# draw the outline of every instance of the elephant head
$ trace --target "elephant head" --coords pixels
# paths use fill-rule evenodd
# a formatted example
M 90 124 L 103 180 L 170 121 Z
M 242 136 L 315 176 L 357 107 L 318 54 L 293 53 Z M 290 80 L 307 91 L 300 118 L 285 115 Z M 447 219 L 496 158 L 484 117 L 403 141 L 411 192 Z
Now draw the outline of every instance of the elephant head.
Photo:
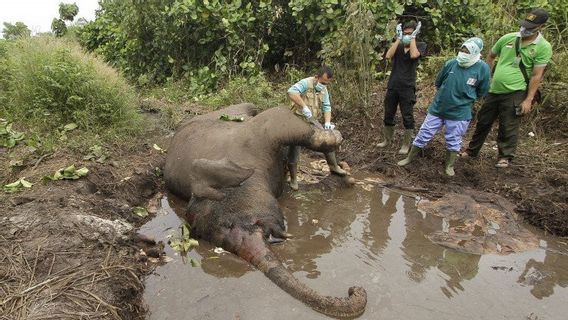
M 287 145 L 299 145 L 318 151 L 327 152 L 336 149 L 343 140 L 338 130 L 325 130 L 315 123 L 308 123 L 285 108 L 272 108 L 258 114 L 252 104 L 240 104 L 194 118 L 179 129 L 169 146 L 164 173 L 166 185 L 172 192 L 189 200 L 186 218 L 192 227 L 192 234 L 237 255 L 254 265 L 276 284 L 291 295 L 307 304 L 315 310 L 336 317 L 353 317 L 364 313 L 367 299 L 365 290 L 360 287 L 351 287 L 346 298 L 324 296 L 303 284 L 290 273 L 270 249 L 267 243 L 268 237 L 283 238 L 289 236 L 285 231 L 284 217 L 278 205 L 277 198 L 282 192 L 284 181 L 283 147 Z M 222 121 L 218 119 L 223 113 L 245 118 L 243 122 Z

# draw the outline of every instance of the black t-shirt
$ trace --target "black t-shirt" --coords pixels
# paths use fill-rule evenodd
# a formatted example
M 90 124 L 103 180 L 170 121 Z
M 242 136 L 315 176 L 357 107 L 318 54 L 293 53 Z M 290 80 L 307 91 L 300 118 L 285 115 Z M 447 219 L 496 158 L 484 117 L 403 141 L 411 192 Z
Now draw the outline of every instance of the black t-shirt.
M 420 53 L 420 57 L 416 59 L 411 59 L 410 54 L 410 50 L 404 53 L 404 46 L 401 42 L 397 48 L 392 61 L 392 69 L 388 84 L 389 89 L 404 87 L 415 87 L 416 81 L 416 69 L 420 59 L 425 53 L 427 44 L 423 42 L 417 42 L 416 44 L 417 48 Z

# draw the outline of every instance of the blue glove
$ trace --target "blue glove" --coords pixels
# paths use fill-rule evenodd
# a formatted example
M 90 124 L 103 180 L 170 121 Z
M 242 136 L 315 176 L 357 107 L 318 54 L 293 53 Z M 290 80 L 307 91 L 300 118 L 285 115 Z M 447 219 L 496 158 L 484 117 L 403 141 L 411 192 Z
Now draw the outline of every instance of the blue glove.
M 324 129 L 327 130 L 332 130 L 336 127 L 335 126 L 334 124 L 330 122 L 326 122 L 324 125 Z
M 396 27 L 396 35 L 398 39 L 402 39 L 403 35 L 402 26 L 402 24 L 398 24 Z
M 304 106 L 302 110 L 302 114 L 308 119 L 310 119 L 312 117 L 312 113 L 310 109 L 309 110 L 308 106 Z
M 417 24 L 416 28 L 411 35 L 412 38 L 415 38 L 418 34 L 420 31 L 421 27 L 421 23 L 420 20 Z

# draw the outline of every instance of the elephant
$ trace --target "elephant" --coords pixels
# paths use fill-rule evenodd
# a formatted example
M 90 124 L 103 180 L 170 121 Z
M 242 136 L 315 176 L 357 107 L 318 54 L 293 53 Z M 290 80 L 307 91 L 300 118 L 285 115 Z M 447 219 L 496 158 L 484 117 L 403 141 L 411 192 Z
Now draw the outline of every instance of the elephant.
M 168 149 L 164 171 L 165 184 L 170 192 L 189 201 L 185 217 L 191 227 L 192 236 L 205 240 L 234 254 L 251 263 L 282 289 L 315 310 L 332 317 L 356 317 L 364 312 L 367 300 L 366 292 L 363 287 L 354 286 L 349 288 L 347 297 L 324 296 L 299 281 L 282 263 L 269 247 L 269 240 L 287 238 L 292 236 L 285 232 L 284 217 L 277 200 L 284 190 L 286 174 L 284 157 L 286 145 L 299 145 L 315 151 L 326 152 L 335 150 L 343 140 L 338 130 L 325 130 L 300 118 L 284 107 L 274 107 L 259 113 L 253 104 L 244 103 L 230 106 L 220 110 L 197 116 L 180 126 L 174 136 Z M 223 114 L 237 116 L 242 122 L 219 120 Z

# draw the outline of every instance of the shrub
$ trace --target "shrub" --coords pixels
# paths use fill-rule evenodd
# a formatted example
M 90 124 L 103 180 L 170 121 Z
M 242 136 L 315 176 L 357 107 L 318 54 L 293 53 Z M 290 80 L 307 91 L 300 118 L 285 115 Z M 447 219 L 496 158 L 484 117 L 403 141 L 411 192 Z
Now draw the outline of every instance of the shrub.
M 116 71 L 89 54 L 85 54 L 78 45 L 72 42 L 46 36 L 23 39 L 5 44 L 5 50 L 0 50 L 0 112 L 9 120 L 16 121 L 21 125 L 41 136 L 48 136 L 60 132 L 62 126 L 75 122 L 79 130 L 103 136 L 115 136 L 136 131 L 141 117 L 135 112 L 136 100 L 135 92 Z

